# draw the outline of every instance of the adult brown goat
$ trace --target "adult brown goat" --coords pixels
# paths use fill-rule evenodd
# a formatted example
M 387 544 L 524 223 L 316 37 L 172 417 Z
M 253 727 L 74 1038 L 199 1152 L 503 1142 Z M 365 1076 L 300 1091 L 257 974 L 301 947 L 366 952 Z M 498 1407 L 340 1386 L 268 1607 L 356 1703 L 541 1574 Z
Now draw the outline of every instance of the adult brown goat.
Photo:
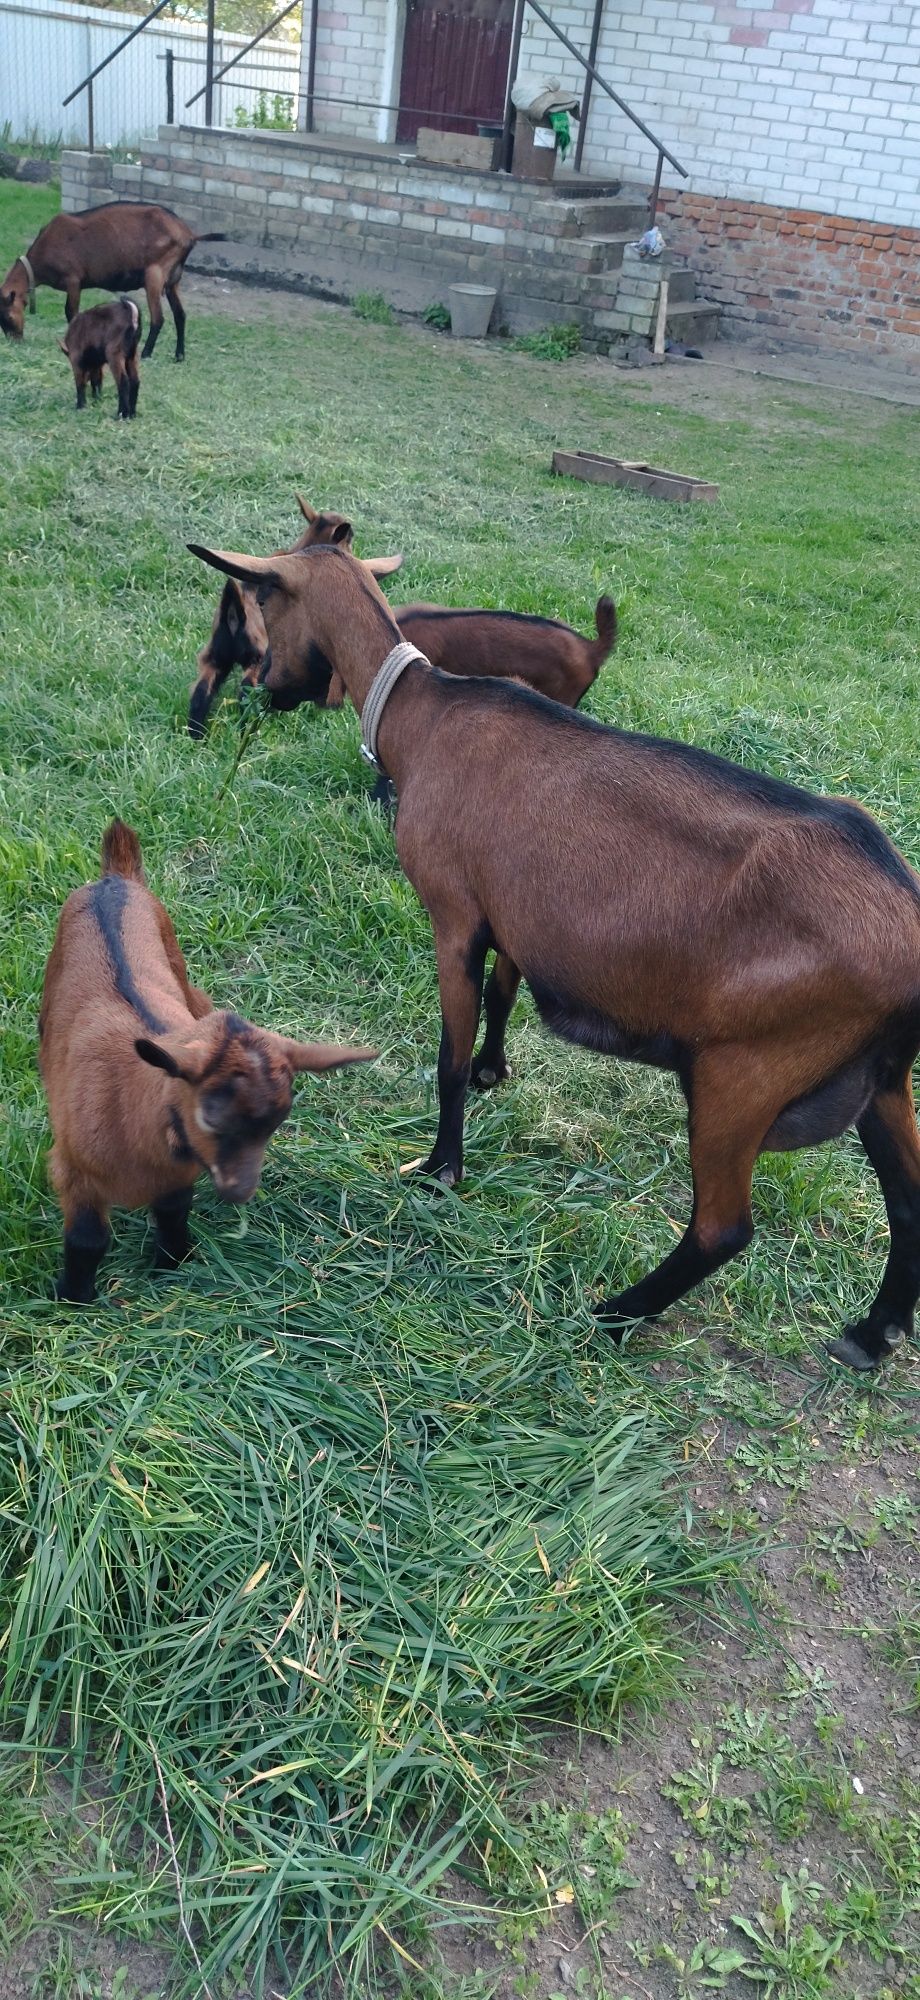
M 858 1370 L 874 1367 L 911 1333 L 920 1286 L 920 1146 L 910 1075 L 920 1044 L 920 881 L 868 813 L 846 800 L 816 796 L 682 743 L 623 733 L 496 679 L 459 683 L 411 657 L 388 605 L 365 569 L 339 549 L 317 548 L 301 559 L 260 559 L 194 547 L 194 553 L 258 589 L 272 650 L 263 682 L 282 707 L 318 697 L 335 668 L 359 711 L 369 751 L 378 750 L 400 793 L 395 835 L 400 861 L 432 918 L 441 999 L 438 1132 L 426 1170 L 451 1186 L 462 1174 L 464 1104 L 469 1080 L 487 1088 L 507 1074 L 504 1030 L 522 976 L 550 1030 L 594 1050 L 675 1071 L 688 1100 L 693 1207 L 680 1244 L 649 1275 L 602 1303 L 599 1315 L 614 1332 L 666 1308 L 751 1242 L 751 1176 L 759 1153 L 813 1145 L 855 1126 L 883 1190 L 890 1228 L 890 1252 L 881 1286 L 866 1314 L 830 1345 L 834 1358 Z M 485 1035 L 477 1057 L 473 1055 L 488 950 L 499 954 L 485 988 Z
M 195 1179 L 207 1170 L 222 1200 L 246 1202 L 257 1188 L 268 1139 L 290 1112 L 292 1076 L 373 1059 L 373 1050 L 302 1043 L 215 1009 L 206 994 L 191 985 L 168 912 L 146 887 L 138 836 L 116 819 L 102 838 L 102 879 L 73 891 L 64 906 L 46 969 L 39 1024 L 40 1062 L 54 1135 L 49 1170 L 65 1216 L 64 1266 L 56 1288 L 58 1298 L 86 1304 L 94 1298 L 96 1272 L 110 1240 L 110 1207 L 150 1207 L 156 1228 L 156 1264 L 173 1269 L 192 1248 L 187 1224 Z
M 117 202 L 74 213 L 57 215 L 40 231 L 25 254 L 14 261 L 0 286 L 0 331 L 15 340 L 23 337 L 27 301 L 33 310 L 35 288 L 42 284 L 66 293 L 65 314 L 69 323 L 79 310 L 82 289 L 89 286 L 121 293 L 144 287 L 151 319 L 141 358 L 151 356 L 163 324 L 162 296 L 166 292 L 176 327 L 176 361 L 184 359 L 186 314 L 178 291 L 186 261 L 196 242 L 225 240 L 220 232 L 197 233 L 167 208 L 131 202 Z

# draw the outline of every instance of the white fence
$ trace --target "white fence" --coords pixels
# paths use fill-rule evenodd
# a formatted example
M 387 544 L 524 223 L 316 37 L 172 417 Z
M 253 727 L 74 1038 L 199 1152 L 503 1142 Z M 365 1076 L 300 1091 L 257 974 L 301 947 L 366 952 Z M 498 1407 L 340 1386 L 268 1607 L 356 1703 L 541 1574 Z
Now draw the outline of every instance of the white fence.
M 0 0 L 0 127 L 8 121 L 12 137 L 87 143 L 87 97 L 85 92 L 64 110 L 63 99 L 134 27 L 142 16 L 69 4 L 67 0 Z M 205 27 L 161 16 L 106 69 L 93 86 L 96 145 L 125 147 L 153 134 L 166 119 L 166 51 L 174 54 L 175 121 L 204 125 L 204 97 L 188 110 L 185 102 L 205 81 Z M 233 126 L 239 106 L 251 117 L 264 91 L 271 112 L 275 95 L 291 100 L 296 120 L 301 52 L 299 43 L 268 40 L 261 42 L 214 90 L 213 123 Z M 217 33 L 215 69 L 245 47 L 249 36 Z

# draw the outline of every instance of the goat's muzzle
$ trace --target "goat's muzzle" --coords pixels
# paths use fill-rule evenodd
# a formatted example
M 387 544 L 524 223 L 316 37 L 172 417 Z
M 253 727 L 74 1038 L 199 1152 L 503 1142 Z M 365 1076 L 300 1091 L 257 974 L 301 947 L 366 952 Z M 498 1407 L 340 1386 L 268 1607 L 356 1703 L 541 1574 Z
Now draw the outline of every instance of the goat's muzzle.
M 246 1160 L 222 1166 L 215 1163 L 210 1168 L 211 1177 L 216 1191 L 221 1200 L 239 1205 L 248 1202 L 258 1187 L 261 1172 L 262 1160 L 261 1155 L 256 1161 Z

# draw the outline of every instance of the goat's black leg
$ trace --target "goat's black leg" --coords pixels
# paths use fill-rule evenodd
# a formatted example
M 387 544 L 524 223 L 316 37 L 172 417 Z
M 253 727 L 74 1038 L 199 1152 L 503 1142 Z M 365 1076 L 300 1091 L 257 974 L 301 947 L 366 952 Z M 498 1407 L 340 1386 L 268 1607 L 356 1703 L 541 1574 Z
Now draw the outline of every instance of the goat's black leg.
M 656 1316 L 748 1245 L 754 1233 L 751 1209 L 752 1171 L 765 1134 L 782 1106 L 774 1097 L 758 1090 L 754 1077 L 747 1073 L 742 1052 L 727 1051 L 699 1058 L 691 1080 L 690 1151 L 694 1198 L 690 1222 L 680 1243 L 649 1275 L 623 1292 L 603 1301 L 596 1310 L 605 1330 L 617 1336 L 632 1322 Z
M 59 1301 L 84 1304 L 91 1303 L 96 1297 L 95 1276 L 112 1237 L 104 1211 L 87 1206 L 74 1208 L 66 1223 L 64 1241 L 64 1265 L 55 1285 L 55 1296 Z
M 370 794 L 371 800 L 385 811 L 391 811 L 395 808 L 397 801 L 396 791 L 392 781 L 385 772 L 381 772 Z
M 148 333 L 142 351 L 142 358 L 148 358 L 152 355 L 163 324 L 162 294 L 164 289 L 162 272 L 156 267 L 151 266 L 145 273 L 145 289 L 149 315 Z
M 920 1293 L 920 1144 L 910 1074 L 899 1087 L 876 1093 L 857 1125 L 858 1134 L 881 1185 L 890 1228 L 890 1251 L 878 1294 L 862 1319 L 846 1327 L 842 1335 L 828 1346 L 831 1357 L 859 1371 L 872 1370 L 914 1332 L 914 1312 Z
M 438 1062 L 439 1120 L 434 1147 L 422 1170 L 450 1187 L 462 1178 L 464 1110 L 474 1041 L 480 1013 L 487 942 L 473 925 L 466 931 L 436 932 L 435 937 L 442 1016 L 442 1030 Z
M 506 1026 L 517 996 L 521 975 L 513 960 L 499 952 L 484 989 L 485 1030 L 481 1046 L 473 1061 L 470 1081 L 479 1090 L 489 1089 L 507 1078 L 510 1072 L 506 1057 L 504 1042 Z
M 193 1202 L 193 1189 L 185 1188 L 163 1198 L 151 1208 L 156 1231 L 154 1263 L 157 1270 L 174 1270 L 190 1253 L 193 1247 L 193 1239 L 188 1227 L 188 1218 Z
M 180 297 L 178 282 L 169 284 L 165 288 L 166 296 L 172 312 L 176 329 L 176 340 L 175 361 L 182 362 L 185 354 L 185 338 L 186 314 Z

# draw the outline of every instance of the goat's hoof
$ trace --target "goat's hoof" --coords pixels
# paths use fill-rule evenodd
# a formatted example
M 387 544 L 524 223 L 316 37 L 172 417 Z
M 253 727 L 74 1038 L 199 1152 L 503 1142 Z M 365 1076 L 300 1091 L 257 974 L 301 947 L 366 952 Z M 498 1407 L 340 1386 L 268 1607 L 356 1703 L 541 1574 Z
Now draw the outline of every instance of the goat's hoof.
M 430 1178 L 438 1185 L 446 1189 L 451 1189 L 457 1184 L 460 1178 L 460 1172 L 454 1169 L 449 1163 L 439 1161 L 433 1153 L 422 1165 L 419 1170 L 420 1174 L 425 1177 Z
M 53 1295 L 56 1302 L 71 1305 L 88 1305 L 94 1303 L 96 1299 L 95 1286 L 67 1290 L 63 1277 L 59 1277 L 55 1282 L 53 1289 Z
M 471 1086 L 480 1091 L 490 1090 L 509 1078 L 512 1073 L 509 1065 L 504 1061 L 493 1066 L 480 1060 L 473 1065 L 470 1078 Z
M 867 1319 L 846 1326 L 839 1338 L 827 1344 L 827 1353 L 830 1358 L 854 1371 L 863 1373 L 872 1372 L 893 1355 L 905 1339 L 904 1330 L 894 1325 L 887 1326 L 882 1335 L 871 1329 Z M 871 1340 L 871 1349 L 867 1344 Z
M 641 1315 L 622 1307 L 617 1295 L 597 1300 L 594 1311 L 599 1330 L 612 1340 L 615 1345 L 620 1345 L 628 1331 L 641 1322 Z

